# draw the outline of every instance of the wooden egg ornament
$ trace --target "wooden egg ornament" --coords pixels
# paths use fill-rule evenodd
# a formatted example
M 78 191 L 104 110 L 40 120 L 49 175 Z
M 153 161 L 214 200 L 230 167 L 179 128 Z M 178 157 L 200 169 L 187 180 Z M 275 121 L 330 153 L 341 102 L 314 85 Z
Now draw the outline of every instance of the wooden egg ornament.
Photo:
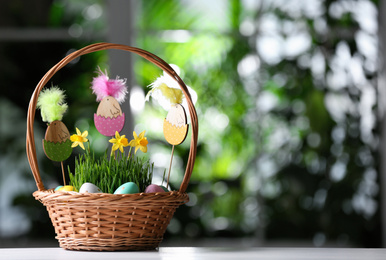
M 47 157 L 53 161 L 62 162 L 68 158 L 71 155 L 72 151 L 70 138 L 70 134 L 67 128 L 63 122 L 61 122 L 63 115 L 66 111 L 68 107 L 64 101 L 65 97 L 64 92 L 57 87 L 51 87 L 53 88 L 46 89 L 41 92 L 38 99 L 37 106 L 41 111 L 42 120 L 48 123 L 48 127 L 45 134 L 45 138 L 43 141 L 43 145 L 44 151 Z
M 164 136 L 167 142 L 172 145 L 172 149 L 170 163 L 167 180 L 167 186 L 168 188 L 171 168 L 175 145 L 181 144 L 186 138 L 188 131 L 187 116 L 183 104 L 186 103 L 185 97 L 179 85 L 171 76 L 164 72 L 163 75 L 158 78 L 148 86 L 152 88 L 145 97 L 147 101 L 151 95 L 165 110 L 169 110 L 167 116 L 164 120 L 163 129 Z M 187 86 L 186 86 L 194 103 L 197 98 L 197 96 L 194 90 Z M 179 73 L 179 67 L 170 63 L 170 65 L 178 75 Z
M 98 107 L 96 115 L 101 116 L 106 118 L 110 117 L 111 118 L 115 118 L 123 115 L 121 107 L 116 99 L 110 96 L 107 96 L 103 98 Z
M 43 149 L 47 157 L 53 161 L 60 162 L 62 171 L 64 186 L 66 183 L 63 162 L 71 155 L 72 151 L 70 136 L 70 134 L 67 128 L 63 122 L 61 122 L 62 118 L 68 107 L 64 101 L 65 99 L 64 91 L 59 89 L 58 87 L 53 87 L 48 89 L 44 89 L 39 95 L 36 107 L 41 110 L 42 121 L 49 123 L 45 135 L 45 139 L 42 139 Z
M 97 129 L 102 135 L 109 136 L 114 136 L 116 131 L 119 132 L 122 130 L 125 122 L 125 115 L 122 111 L 121 107 L 116 99 L 110 96 L 108 96 L 103 98 L 97 109 L 97 113 L 94 114 L 94 123 Z
M 91 89 L 92 87 L 93 92 L 97 97 L 97 101 L 101 101 L 94 116 L 94 121 L 96 128 L 102 135 L 109 136 L 114 136 L 116 132 L 120 132 L 123 128 L 125 121 L 125 115 L 122 111 L 120 104 L 124 101 L 127 91 L 126 80 L 119 79 L 118 77 L 115 79 L 108 79 L 107 72 L 103 73 L 100 69 L 99 71 L 99 75 L 93 79 Z
M 47 157 L 53 161 L 60 162 L 64 161 L 69 158 L 72 152 L 72 144 L 70 140 L 70 134 L 67 128 L 63 122 L 57 120 L 50 123 L 46 131 L 45 135 L 45 139 L 43 139 L 43 148 L 45 153 Z
M 173 104 L 167 115 L 167 116 L 164 120 L 163 126 L 163 130 L 164 136 L 168 143 L 174 145 L 178 145 L 182 143 L 185 139 L 187 135 L 188 131 L 188 127 L 186 114 L 185 110 L 182 105 L 178 104 Z

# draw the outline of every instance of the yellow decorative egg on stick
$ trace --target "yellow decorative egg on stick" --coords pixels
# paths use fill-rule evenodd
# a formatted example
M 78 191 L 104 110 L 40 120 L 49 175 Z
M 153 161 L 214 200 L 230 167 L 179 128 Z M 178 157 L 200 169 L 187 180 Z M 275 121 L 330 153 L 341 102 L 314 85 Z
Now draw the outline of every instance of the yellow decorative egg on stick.
M 186 113 L 182 105 L 180 104 L 173 104 L 167 115 L 168 116 L 164 119 L 163 130 L 164 136 L 168 143 L 174 145 L 178 145 L 182 143 L 185 139 L 187 135 L 188 130 L 188 126 L 187 122 Z
M 164 120 L 163 129 L 164 136 L 167 142 L 172 145 L 172 152 L 167 182 L 167 187 L 169 183 L 170 172 L 174 150 L 174 146 L 182 143 L 186 138 L 188 131 L 188 126 L 186 113 L 184 107 L 185 97 L 177 82 L 164 72 L 164 74 L 151 84 L 152 89 L 148 93 L 145 100 L 149 100 L 150 95 L 154 99 L 166 110 L 168 110 L 168 114 Z M 195 91 L 189 87 L 187 87 L 192 98 L 193 102 L 195 102 L 197 98 Z M 171 65 L 175 71 L 179 74 L 179 69 L 176 65 Z

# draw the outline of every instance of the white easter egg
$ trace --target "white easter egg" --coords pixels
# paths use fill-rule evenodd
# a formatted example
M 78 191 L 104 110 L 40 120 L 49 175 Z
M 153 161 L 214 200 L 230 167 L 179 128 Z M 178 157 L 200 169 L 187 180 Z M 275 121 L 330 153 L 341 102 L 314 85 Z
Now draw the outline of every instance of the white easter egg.
M 87 193 L 85 192 L 92 193 L 102 193 L 101 189 L 99 188 L 95 185 L 91 183 L 84 183 L 80 188 L 79 192 L 82 193 Z

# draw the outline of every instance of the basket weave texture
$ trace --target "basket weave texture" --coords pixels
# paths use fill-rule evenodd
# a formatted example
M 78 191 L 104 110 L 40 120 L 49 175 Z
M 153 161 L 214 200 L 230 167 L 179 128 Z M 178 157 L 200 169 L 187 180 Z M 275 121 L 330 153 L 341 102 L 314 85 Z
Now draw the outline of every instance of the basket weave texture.
M 26 151 L 29 162 L 38 190 L 33 193 L 34 197 L 43 203 L 48 212 L 56 233 L 56 237 L 61 247 L 66 249 L 77 250 L 109 251 L 134 250 L 149 250 L 158 247 L 163 238 L 164 233 L 176 209 L 189 200 L 186 190 L 193 170 L 197 147 L 198 125 L 197 114 L 186 85 L 172 68 L 167 63 L 157 56 L 144 50 L 124 45 L 108 43 L 97 43 L 85 47 L 70 54 L 61 60 L 46 73 L 35 88 L 30 101 L 27 117 Z M 40 92 L 53 76 L 68 63 L 85 54 L 108 49 L 116 49 L 137 54 L 160 68 L 175 80 L 179 85 L 185 96 L 188 106 L 191 123 L 191 139 L 189 155 L 183 180 L 178 191 L 155 193 L 121 194 L 62 192 L 45 189 L 38 168 L 33 126 L 35 117 L 37 100 Z

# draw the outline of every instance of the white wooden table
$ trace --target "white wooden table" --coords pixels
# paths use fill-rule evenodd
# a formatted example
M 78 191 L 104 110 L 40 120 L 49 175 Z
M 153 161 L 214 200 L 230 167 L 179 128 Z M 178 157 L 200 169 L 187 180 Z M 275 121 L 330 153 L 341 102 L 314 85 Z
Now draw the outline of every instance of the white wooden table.
M 204 260 L 206 259 L 217 260 L 237 259 L 235 260 L 249 259 L 260 260 L 258 259 L 271 260 L 281 259 L 290 260 L 310 260 L 314 259 L 327 260 L 339 259 L 359 260 L 386 259 L 386 249 L 363 249 L 325 248 L 224 248 L 174 247 L 161 247 L 159 250 L 139 252 L 98 252 L 70 251 L 59 248 L 6 248 L 0 249 L 0 259 L 4 260 L 84 260 L 115 259 L 113 260 L 128 259 L 146 259 L 191 260 L 196 259 Z

